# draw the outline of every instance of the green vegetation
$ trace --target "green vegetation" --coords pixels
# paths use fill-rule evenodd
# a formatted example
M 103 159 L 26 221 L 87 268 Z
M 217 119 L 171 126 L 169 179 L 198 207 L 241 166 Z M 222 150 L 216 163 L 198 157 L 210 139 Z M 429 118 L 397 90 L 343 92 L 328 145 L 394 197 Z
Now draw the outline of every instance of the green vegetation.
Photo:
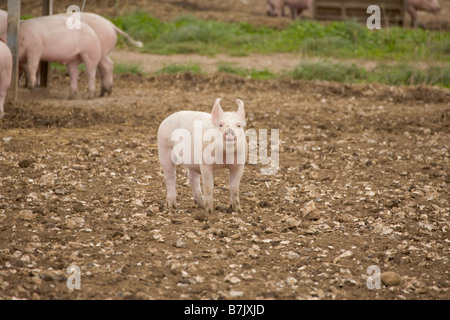
M 165 66 L 156 72 L 156 74 L 170 74 L 185 73 L 198 74 L 203 73 L 201 67 L 199 66 L 201 65 L 188 63 L 189 64 L 170 64 L 166 66 Z
M 143 51 L 157 54 L 196 53 L 207 55 L 213 55 L 219 53 L 242 56 L 255 52 L 261 53 L 284 52 L 302 52 L 308 55 L 339 58 L 359 58 L 385 60 L 391 59 L 399 61 L 431 60 L 450 61 L 450 31 L 437 32 L 419 29 L 405 29 L 397 27 L 378 30 L 369 30 L 362 24 L 350 21 L 346 22 L 334 22 L 326 25 L 315 21 L 307 20 L 296 20 L 282 30 L 265 27 L 256 27 L 246 23 L 231 23 L 209 20 L 200 20 L 193 17 L 182 17 L 166 23 L 159 20 L 142 11 L 137 11 L 132 13 L 112 19 L 116 25 L 144 43 Z M 124 39 L 119 42 L 124 46 Z
M 221 62 L 218 67 L 218 72 L 220 72 L 232 74 L 243 77 L 262 80 L 273 79 L 277 77 L 277 76 L 266 68 L 263 70 L 258 70 L 253 68 L 251 69 L 245 69 L 233 66 L 233 65 L 227 62 Z
M 416 68 L 410 65 L 404 64 L 398 64 L 392 65 L 380 64 L 373 70 L 369 72 L 365 69 L 354 64 L 350 65 L 343 64 L 321 63 L 300 63 L 293 71 L 289 73 L 289 76 L 295 79 L 316 80 L 324 80 L 351 83 L 381 83 L 391 85 L 415 85 L 420 84 L 435 85 L 450 88 L 450 67 L 445 67 L 431 66 L 424 70 Z
M 122 74 L 126 73 L 139 74 L 144 75 L 145 73 L 140 63 L 134 63 L 130 64 L 122 63 L 114 63 L 114 71 L 112 71 L 116 74 Z
M 141 65 L 142 64 L 136 63 L 129 64 L 125 63 L 116 63 L 118 62 L 114 63 L 114 68 L 113 72 L 116 74 L 122 74 L 127 73 L 140 74 L 144 75 L 145 73 Z M 52 62 L 50 64 L 51 69 L 56 71 L 59 72 L 63 73 L 67 72 L 67 68 L 63 65 L 58 63 Z M 78 68 L 81 72 L 85 71 L 85 65 L 81 63 L 78 67 Z
M 378 61 L 375 69 L 369 71 L 357 64 L 320 62 L 312 63 L 302 62 L 295 69 L 281 74 L 276 74 L 267 69 L 241 68 L 228 62 L 220 62 L 216 72 L 233 74 L 237 76 L 261 80 L 287 78 L 311 80 L 322 80 L 352 83 L 382 83 L 392 85 L 403 85 L 426 84 L 450 88 L 450 31 L 432 31 L 420 29 L 405 29 L 397 27 L 378 30 L 369 30 L 362 24 L 350 21 L 324 24 L 309 20 L 296 20 L 281 30 L 268 27 L 258 27 L 245 23 L 229 23 L 218 21 L 197 19 L 193 17 L 182 17 L 169 22 L 163 22 L 142 11 L 137 11 L 132 13 L 112 19 L 114 23 L 144 44 L 143 52 L 162 54 L 185 54 L 194 53 L 208 55 L 223 53 L 235 56 L 244 56 L 253 53 L 295 52 L 307 57 L 311 56 L 347 60 L 368 59 Z M 200 64 L 168 64 L 154 74 L 167 74 L 180 73 L 203 74 Z M 127 73 L 146 74 L 140 64 L 124 64 L 116 63 L 113 70 L 117 74 Z M 52 63 L 52 68 L 65 73 L 65 67 Z M 118 47 L 125 46 L 127 41 L 119 37 Z M 422 62 L 429 67 L 418 67 L 416 62 Z

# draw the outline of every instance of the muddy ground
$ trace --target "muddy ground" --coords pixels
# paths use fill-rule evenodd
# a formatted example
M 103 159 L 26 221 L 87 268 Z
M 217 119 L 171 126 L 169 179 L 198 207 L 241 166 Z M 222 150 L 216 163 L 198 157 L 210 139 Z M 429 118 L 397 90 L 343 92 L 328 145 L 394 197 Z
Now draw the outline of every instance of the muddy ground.
M 50 92 L 30 92 L 21 88 L 19 102 L 7 104 L 1 132 L 0 201 L 0 298 L 51 299 L 362 299 L 449 299 L 449 251 L 449 91 L 428 87 L 393 87 L 373 85 L 349 85 L 295 81 L 255 81 L 223 75 L 167 75 L 148 77 L 126 74 L 116 78 L 112 96 L 85 101 L 83 92 L 78 99 L 69 101 L 68 77 L 54 72 Z M 215 176 L 215 214 L 206 215 L 194 205 L 186 176 L 182 169 L 177 170 L 179 212 L 167 211 L 164 205 L 165 188 L 157 156 L 156 133 L 160 121 L 173 112 L 183 109 L 209 111 L 218 96 L 224 97 L 223 108 L 235 110 L 234 99 L 240 97 L 246 104 L 248 128 L 280 130 L 280 169 L 275 176 L 262 176 L 259 170 L 266 165 L 247 165 L 241 184 L 242 214 L 230 212 L 226 171 Z M 376 265 L 382 273 L 395 271 L 394 279 L 383 281 L 379 290 L 367 288 L 368 266 Z M 81 272 L 81 290 L 67 289 L 67 267 L 77 265 Z M 83 77 L 79 87 L 87 88 Z
M 257 81 L 217 73 L 197 57 L 207 74 L 146 76 L 132 74 L 116 75 L 112 96 L 87 100 L 85 75 L 79 81 L 80 93 L 77 99 L 69 101 L 69 77 L 53 71 L 49 92 L 20 89 L 18 102 L 7 101 L 0 133 L 0 299 L 446 299 L 450 298 L 449 249 L 449 192 L 450 90 L 429 87 L 394 87 L 378 85 L 356 85 L 286 80 Z M 240 97 L 246 104 L 248 129 L 280 129 L 280 168 L 276 175 L 260 175 L 264 164 L 247 165 L 241 183 L 241 202 L 243 213 L 230 212 L 227 172 L 218 172 L 215 177 L 215 214 L 206 215 L 194 205 L 186 174 L 181 167 L 177 172 L 179 212 L 168 211 L 164 205 L 165 187 L 157 155 L 156 134 L 159 123 L 168 115 L 179 110 L 210 111 L 216 97 L 223 97 L 222 106 L 227 110 L 236 110 L 235 99 Z M 171 18 L 175 7 L 200 15 L 222 15 L 218 1 L 207 1 L 220 9 L 207 11 L 192 7 L 201 1 L 163 1 L 161 6 L 145 1 L 161 17 Z M 237 1 L 232 1 L 236 20 L 245 15 L 253 23 L 283 21 L 244 11 Z M 68 289 L 68 266 L 80 267 L 81 290 Z M 122 13 L 131 1 L 107 1 L 106 14 Z M 371 273 L 375 283 L 378 275 L 367 271 L 372 266 L 381 273 L 380 289 L 367 287 L 367 280 Z M 136 56 L 128 62 L 129 51 L 118 52 L 112 56 L 130 63 L 146 57 Z M 38 10 L 24 1 L 24 13 Z M 284 64 L 289 65 L 289 56 L 283 56 Z M 159 63 L 172 63 L 164 58 Z

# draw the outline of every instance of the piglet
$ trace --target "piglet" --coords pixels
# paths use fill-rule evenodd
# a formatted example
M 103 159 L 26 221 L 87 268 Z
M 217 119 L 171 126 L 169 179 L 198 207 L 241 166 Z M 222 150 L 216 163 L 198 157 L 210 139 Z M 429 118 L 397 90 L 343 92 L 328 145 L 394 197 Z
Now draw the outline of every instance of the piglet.
M 4 113 L 4 103 L 6 96 L 7 90 L 11 82 L 12 68 L 13 61 L 11 52 L 8 46 L 0 40 L 0 119 L 3 119 Z
M 239 199 L 239 185 L 244 169 L 246 150 L 246 137 L 244 132 L 245 122 L 244 102 L 237 98 L 238 112 L 224 112 L 220 105 L 221 98 L 217 98 L 211 113 L 192 111 L 182 111 L 174 113 L 161 122 L 157 136 L 159 158 L 164 174 L 167 192 L 167 204 L 169 208 L 177 209 L 176 196 L 176 165 L 183 164 L 188 168 L 188 177 L 192 188 L 194 201 L 199 207 L 204 208 L 206 213 L 213 213 L 213 172 L 218 169 L 229 169 L 230 201 L 232 210 L 236 212 L 242 212 Z M 205 197 L 203 197 L 200 184 L 202 178 Z

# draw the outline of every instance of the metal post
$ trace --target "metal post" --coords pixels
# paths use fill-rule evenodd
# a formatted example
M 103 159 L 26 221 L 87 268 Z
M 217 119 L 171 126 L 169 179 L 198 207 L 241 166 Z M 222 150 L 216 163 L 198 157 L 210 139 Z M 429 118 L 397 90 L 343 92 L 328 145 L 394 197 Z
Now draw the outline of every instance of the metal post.
M 13 64 L 12 77 L 10 87 L 10 91 L 12 92 L 13 100 L 16 101 L 18 93 L 18 88 L 19 52 L 18 40 L 19 38 L 20 12 L 21 0 L 8 0 L 7 5 L 8 12 L 7 27 L 7 44 L 11 51 L 13 59 Z
M 40 64 L 40 87 L 48 88 L 49 86 L 50 74 L 50 63 L 46 61 L 41 61 Z M 53 13 L 53 0 L 42 0 L 42 14 L 43 16 L 48 15 L 52 15 Z

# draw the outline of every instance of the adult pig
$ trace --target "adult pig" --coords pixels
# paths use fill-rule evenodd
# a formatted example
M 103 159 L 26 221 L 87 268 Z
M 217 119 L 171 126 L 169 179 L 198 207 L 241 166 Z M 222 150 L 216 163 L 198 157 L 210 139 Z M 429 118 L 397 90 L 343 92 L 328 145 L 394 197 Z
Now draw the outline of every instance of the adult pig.
M 411 25 L 412 27 L 416 26 L 418 16 L 417 11 L 424 11 L 432 13 L 438 13 L 441 9 L 438 0 L 407 0 L 406 3 L 406 10 L 409 14 L 411 17 Z
M 113 62 L 109 56 L 115 47 L 117 39 L 117 35 L 120 34 L 126 38 L 130 43 L 138 47 L 143 47 L 142 42 L 133 40 L 130 36 L 107 19 L 97 14 L 84 12 L 85 13 L 80 13 L 80 20 L 90 26 L 95 32 L 100 40 L 101 52 L 101 58 L 98 65 L 98 69 L 101 79 L 101 91 L 100 96 L 104 96 L 105 92 L 109 94 L 112 92 L 113 78 Z M 72 16 L 69 14 L 64 14 L 67 16 Z
M 46 16 L 30 19 L 22 22 L 20 26 L 19 53 L 19 64 L 25 71 L 27 78 L 27 84 L 30 89 L 34 88 L 36 84 L 36 73 L 40 61 L 57 62 L 61 64 L 66 65 L 71 79 L 71 85 L 70 98 L 74 98 L 78 90 L 77 84 L 79 73 L 78 64 L 84 63 L 88 82 L 89 98 L 93 98 L 95 94 L 95 81 L 96 69 L 101 57 L 101 49 L 100 42 L 95 32 L 90 26 L 81 21 L 80 28 L 69 28 L 68 17 L 57 15 Z
M 188 176 L 193 193 L 194 201 L 208 213 L 213 213 L 213 172 L 218 169 L 229 169 L 229 175 L 231 207 L 234 212 L 241 212 L 239 197 L 239 185 L 244 170 L 246 146 L 246 139 L 244 131 L 245 121 L 244 103 L 238 99 L 236 101 L 239 107 L 237 112 L 224 112 L 221 107 L 219 98 L 215 103 L 211 113 L 191 111 L 181 111 L 168 116 L 160 125 L 157 138 L 159 159 L 164 173 L 167 192 L 167 203 L 170 208 L 177 209 L 176 196 L 176 172 L 175 168 L 177 164 L 185 164 L 188 169 Z M 202 178 L 205 196 L 203 199 L 200 184 L 200 178 Z
M 267 15 L 280 17 L 285 15 L 284 12 L 284 7 L 286 6 L 290 9 L 291 13 L 292 19 L 295 19 L 300 16 L 301 12 L 304 10 L 312 9 L 312 0 L 267 0 L 268 7 L 267 8 Z
M 0 10 L 0 41 L 2 41 L 6 43 L 7 31 L 7 12 L 3 10 Z
M 12 56 L 9 47 L 4 43 L 0 40 L 0 119 L 3 119 L 4 113 L 4 104 L 6 96 L 6 93 L 11 81 L 12 69 Z

